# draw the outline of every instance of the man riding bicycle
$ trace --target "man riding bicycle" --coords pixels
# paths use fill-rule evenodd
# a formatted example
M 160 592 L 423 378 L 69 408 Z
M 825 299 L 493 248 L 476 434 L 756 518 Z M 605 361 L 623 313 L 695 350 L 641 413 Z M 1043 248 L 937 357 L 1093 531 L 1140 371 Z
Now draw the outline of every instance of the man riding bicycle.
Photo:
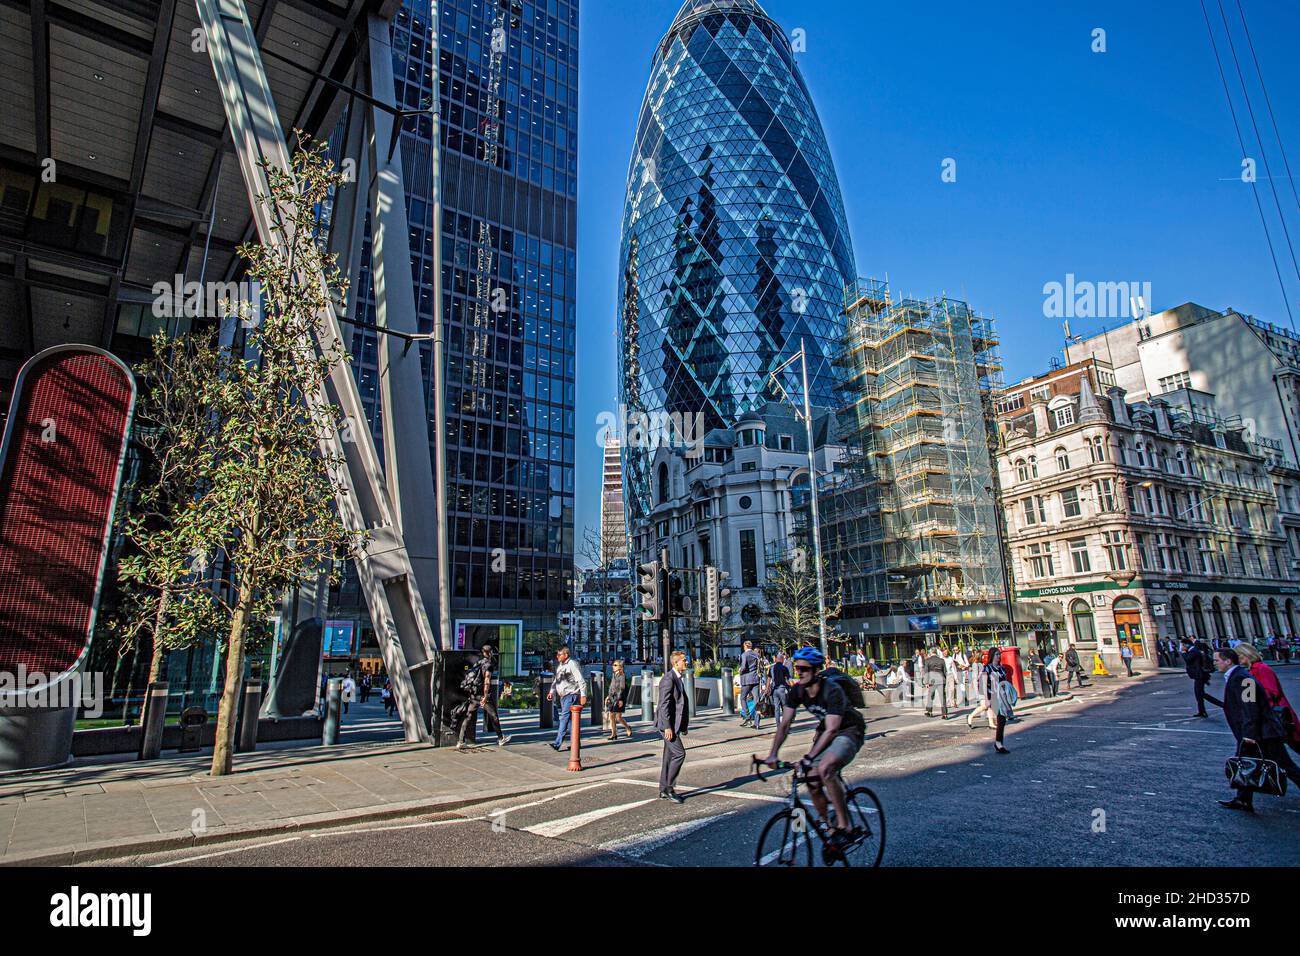
M 835 811 L 835 826 L 831 841 L 839 847 L 851 842 L 851 824 L 839 771 L 854 759 L 865 739 L 865 722 L 841 688 L 832 681 L 820 679 L 825 660 L 821 652 L 810 646 L 795 651 L 792 660 L 796 683 L 789 690 L 770 753 L 763 764 L 776 766 L 780 749 L 787 736 L 799 706 L 804 706 L 819 719 L 812 747 L 800 762 L 815 807 L 822 820 L 826 819 L 827 794 Z

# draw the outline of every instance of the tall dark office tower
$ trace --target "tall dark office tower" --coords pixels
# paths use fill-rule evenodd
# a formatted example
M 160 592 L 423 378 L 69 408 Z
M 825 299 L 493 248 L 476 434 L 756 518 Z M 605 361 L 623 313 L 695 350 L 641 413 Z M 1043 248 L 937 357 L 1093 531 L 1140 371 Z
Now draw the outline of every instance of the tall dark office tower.
M 573 563 L 575 309 L 577 214 L 578 0 L 439 0 L 442 143 L 442 289 L 447 348 L 448 485 L 453 643 L 471 647 L 489 639 L 499 644 L 507 673 L 522 658 L 524 633 L 558 628 L 557 613 L 571 603 Z M 407 123 L 401 142 L 421 332 L 431 329 L 432 250 L 429 205 L 431 123 L 421 116 Z M 427 108 L 432 89 L 428 0 L 406 0 L 393 25 L 394 73 L 398 106 L 412 110 Z M 377 359 L 375 334 L 358 329 L 353 344 L 363 396 L 372 411 L 371 430 L 382 436 L 375 406 Z M 373 322 L 374 302 L 367 247 L 356 305 L 359 320 Z M 431 358 L 425 345 L 423 363 L 428 382 Z
M 628 505 L 633 522 L 649 507 L 648 449 L 666 430 L 651 426 L 648 443 L 635 441 L 638 416 L 667 413 L 692 423 L 701 414 L 704 428 L 726 427 L 775 396 L 767 375 L 807 342 L 812 403 L 833 406 L 834 378 L 828 357 L 843 331 L 843 289 L 856 275 L 840 190 L 823 130 L 786 35 L 754 0 L 687 0 L 656 50 L 629 169 L 620 268 L 621 399 L 632 426 L 624 454 L 629 486 Z M 801 395 L 797 363 L 781 383 L 791 397 Z

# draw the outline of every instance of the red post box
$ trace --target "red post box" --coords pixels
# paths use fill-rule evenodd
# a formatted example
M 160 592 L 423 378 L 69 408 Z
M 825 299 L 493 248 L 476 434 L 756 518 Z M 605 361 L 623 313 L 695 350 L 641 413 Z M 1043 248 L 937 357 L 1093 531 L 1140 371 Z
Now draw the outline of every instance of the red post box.
M 1000 648 L 1000 660 L 1008 676 L 1021 699 L 1025 698 L 1025 686 L 1024 673 L 1018 647 L 1013 646 Z

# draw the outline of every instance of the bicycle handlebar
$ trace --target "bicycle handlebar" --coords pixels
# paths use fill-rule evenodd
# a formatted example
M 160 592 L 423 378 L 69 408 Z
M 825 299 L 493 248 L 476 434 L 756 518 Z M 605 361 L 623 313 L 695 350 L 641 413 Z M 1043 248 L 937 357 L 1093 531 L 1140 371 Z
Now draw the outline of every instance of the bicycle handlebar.
M 751 755 L 751 766 L 759 780 L 765 780 L 762 768 L 768 765 L 763 759 L 755 755 Z M 773 770 L 783 770 L 796 769 L 797 765 L 786 761 L 776 760 L 772 766 Z

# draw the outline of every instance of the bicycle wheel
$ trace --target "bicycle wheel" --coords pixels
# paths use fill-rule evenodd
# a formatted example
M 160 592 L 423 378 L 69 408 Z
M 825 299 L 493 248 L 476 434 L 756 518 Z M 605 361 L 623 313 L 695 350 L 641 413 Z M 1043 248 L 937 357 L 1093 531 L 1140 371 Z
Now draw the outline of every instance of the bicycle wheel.
M 786 809 L 777 813 L 768 821 L 760 835 L 755 854 L 755 866 L 813 866 L 812 848 L 807 829 L 809 825 L 806 821 L 800 822 L 794 810 Z M 803 860 L 799 859 L 801 845 Z
M 865 787 L 856 787 L 846 792 L 846 800 L 853 840 L 839 852 L 834 862 L 847 866 L 868 867 L 878 867 L 882 859 L 885 845 L 885 820 L 883 806 L 872 790 Z M 834 817 L 834 811 L 831 807 L 830 814 Z

